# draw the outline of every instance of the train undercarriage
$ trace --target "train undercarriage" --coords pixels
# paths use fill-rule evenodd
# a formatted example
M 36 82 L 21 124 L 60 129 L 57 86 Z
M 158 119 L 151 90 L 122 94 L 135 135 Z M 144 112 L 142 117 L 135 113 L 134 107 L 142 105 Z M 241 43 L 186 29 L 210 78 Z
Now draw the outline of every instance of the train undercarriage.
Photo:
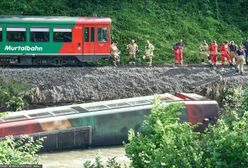
M 101 59 L 108 59 L 111 57 L 104 55 L 85 56 L 79 55 L 75 56 L 71 55 L 67 56 L 63 56 L 57 55 L 59 56 L 14 56 L 8 57 L 10 56 L 0 57 L 0 65 L 3 66 L 12 66 L 10 65 L 19 66 L 62 66 L 69 65 L 67 66 L 80 65 L 84 65 L 90 62 L 95 61 Z

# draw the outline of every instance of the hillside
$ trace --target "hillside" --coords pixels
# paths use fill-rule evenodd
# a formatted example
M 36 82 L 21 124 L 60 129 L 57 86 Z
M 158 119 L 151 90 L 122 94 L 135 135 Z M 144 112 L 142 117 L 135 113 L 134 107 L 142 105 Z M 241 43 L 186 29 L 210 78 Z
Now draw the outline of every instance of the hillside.
M 240 44 L 248 35 L 248 21 L 247 23 L 248 13 L 242 11 L 247 11 L 248 7 L 247 3 L 243 0 L 239 0 L 228 2 L 224 0 L 204 0 L 200 1 L 196 0 L 168 0 L 165 2 L 161 0 L 125 0 L 121 1 L 111 0 L 59 0 L 55 1 L 45 0 L 41 1 L 37 0 L 1 0 L 0 5 L 0 15 L 55 15 L 78 16 L 92 16 L 93 12 L 100 16 L 111 17 L 113 21 L 112 30 L 112 40 L 118 42 L 119 47 L 122 51 L 122 59 L 126 59 L 125 45 L 132 39 L 136 39 L 141 51 L 138 56 L 141 57 L 144 51 L 144 43 L 147 38 L 156 46 L 155 55 L 155 63 L 173 62 L 173 58 L 171 46 L 181 38 L 184 39 L 186 45 L 185 52 L 185 58 L 186 62 L 195 63 L 199 63 L 198 52 L 199 44 L 204 38 L 209 42 L 216 39 L 219 44 L 225 40 L 235 40 Z

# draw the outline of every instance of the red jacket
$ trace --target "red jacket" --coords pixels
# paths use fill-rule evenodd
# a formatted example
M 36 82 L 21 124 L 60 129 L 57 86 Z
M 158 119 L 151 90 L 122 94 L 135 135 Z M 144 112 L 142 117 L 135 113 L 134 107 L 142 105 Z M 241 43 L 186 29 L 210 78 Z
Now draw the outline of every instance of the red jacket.
M 223 43 L 220 48 L 221 54 L 228 54 L 228 44 Z
M 211 44 L 209 50 L 210 48 L 210 54 L 217 54 L 218 46 L 217 44 L 213 43 Z

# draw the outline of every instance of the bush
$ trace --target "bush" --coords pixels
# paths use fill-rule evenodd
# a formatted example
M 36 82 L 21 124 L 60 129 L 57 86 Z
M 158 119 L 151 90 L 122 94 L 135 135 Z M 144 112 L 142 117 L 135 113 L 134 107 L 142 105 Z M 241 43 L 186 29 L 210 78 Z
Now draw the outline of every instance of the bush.
M 23 109 L 24 107 L 24 101 L 22 97 L 19 96 L 15 97 L 17 96 L 13 96 L 6 102 L 7 108 L 7 110 L 12 111 L 18 111 Z
M 0 102 L 1 110 L 7 111 L 5 110 L 14 111 L 22 110 L 25 104 L 24 101 L 22 94 L 25 90 L 26 91 L 29 87 L 23 85 L 23 84 L 16 82 L 10 80 L 0 79 Z
M 42 146 L 43 139 L 37 140 L 35 140 L 31 137 L 26 136 L 22 136 L 20 139 L 16 140 L 12 137 L 7 137 L 3 140 L 0 141 L 0 164 L 9 164 L 13 165 L 28 164 L 38 164 L 38 157 L 37 153 L 40 149 Z
M 202 158 L 203 158 L 202 164 L 206 167 L 212 168 L 213 167 L 219 167 L 234 168 L 232 167 L 246 168 L 248 164 L 248 131 L 247 133 L 248 127 L 248 113 L 245 113 L 241 119 L 234 121 L 230 122 L 225 122 L 225 120 L 219 120 L 216 126 L 212 127 L 205 135 L 202 141 L 201 140 L 202 146 L 202 150 L 204 154 Z
M 246 88 L 243 94 L 242 107 L 242 108 L 244 112 L 247 111 L 248 111 L 248 88 Z
M 103 163 L 100 156 L 98 154 L 95 159 L 95 162 L 87 161 L 83 164 L 84 168 L 104 168 Z M 108 159 L 106 167 L 109 168 L 121 168 L 121 164 L 120 164 L 116 162 L 116 158 L 114 157 L 115 158 L 110 158 Z M 125 167 L 127 168 L 126 164 Z
M 141 132 L 136 135 L 133 130 L 130 131 L 129 136 L 129 143 L 125 145 L 126 152 L 127 156 L 131 159 L 133 167 L 198 167 L 201 165 L 202 155 L 198 141 L 199 137 L 198 133 L 192 131 L 192 127 L 187 123 L 180 123 L 179 120 L 180 111 L 182 108 L 182 104 L 172 104 L 168 106 L 161 106 L 159 101 L 160 100 L 156 99 L 152 111 L 151 116 L 146 119 L 142 127 Z

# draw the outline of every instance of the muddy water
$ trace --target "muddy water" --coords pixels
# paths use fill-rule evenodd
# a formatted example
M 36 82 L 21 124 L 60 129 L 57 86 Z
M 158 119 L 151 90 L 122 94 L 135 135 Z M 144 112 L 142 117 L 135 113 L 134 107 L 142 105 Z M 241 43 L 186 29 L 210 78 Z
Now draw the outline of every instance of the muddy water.
M 107 148 L 101 148 L 82 150 L 68 151 L 62 152 L 50 153 L 40 154 L 40 161 L 43 166 L 43 168 L 83 168 L 83 163 L 88 160 L 93 161 L 95 161 L 95 158 L 98 153 L 101 157 L 103 162 L 105 165 L 109 157 L 110 158 L 116 157 L 117 162 L 121 164 L 124 168 L 124 164 L 129 164 L 130 162 L 126 156 L 125 157 L 125 152 L 124 147 L 109 147 Z

